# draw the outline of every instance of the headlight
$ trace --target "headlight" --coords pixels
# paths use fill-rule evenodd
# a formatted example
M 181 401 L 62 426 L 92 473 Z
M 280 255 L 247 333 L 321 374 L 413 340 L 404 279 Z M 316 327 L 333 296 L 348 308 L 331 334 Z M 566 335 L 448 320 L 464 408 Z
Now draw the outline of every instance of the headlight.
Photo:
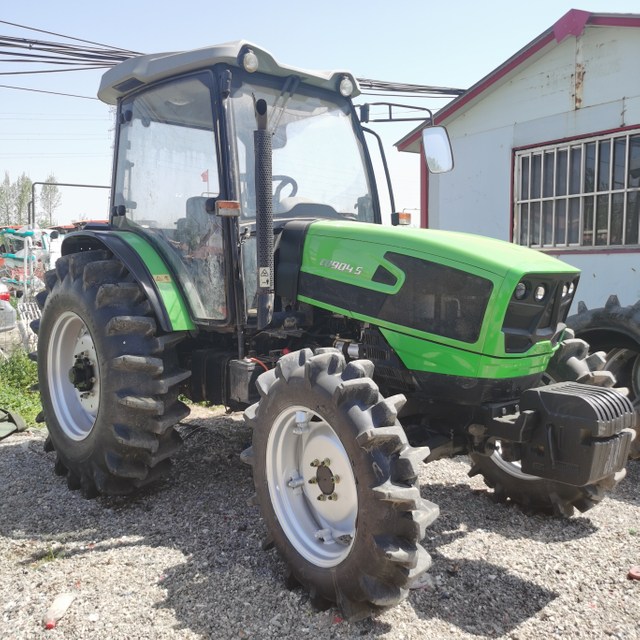
M 516 299 L 521 300 L 526 296 L 527 290 L 526 284 L 524 282 L 520 282 L 516 287 L 514 295 Z
M 544 285 L 539 285 L 535 290 L 534 294 L 534 298 L 537 302 L 541 302 L 544 298 L 546 294 L 546 289 Z
M 572 281 L 569 286 L 568 293 L 569 295 L 573 295 L 573 294 L 575 290 L 575 285 Z
M 564 284 L 562 291 L 562 298 L 564 298 L 567 296 L 569 289 L 568 285 L 566 284 Z

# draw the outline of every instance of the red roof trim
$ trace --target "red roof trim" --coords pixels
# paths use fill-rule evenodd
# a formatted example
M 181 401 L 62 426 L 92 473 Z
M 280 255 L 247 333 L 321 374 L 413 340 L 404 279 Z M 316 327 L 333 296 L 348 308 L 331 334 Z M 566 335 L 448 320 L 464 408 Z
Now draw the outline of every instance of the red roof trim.
M 553 26 L 553 31 L 557 42 L 559 43 L 570 35 L 577 37 L 581 35 L 587 22 L 591 15 L 589 12 L 572 9 L 558 20 Z
M 630 27 L 640 27 L 640 18 L 636 17 L 630 17 L 596 16 L 592 16 L 588 22 L 589 25 L 598 26 L 607 26 Z
M 494 84 L 500 79 L 520 65 L 526 60 L 531 57 L 555 39 L 553 32 L 548 34 L 529 49 L 528 49 L 510 63 L 506 65 L 472 91 L 462 96 L 460 101 L 455 105 L 455 109 L 449 109 L 446 107 L 437 114 L 434 119 L 434 123 L 438 123 L 448 117 L 462 106 L 483 92 L 490 86 Z
M 434 124 L 438 124 L 485 91 L 496 82 L 554 40 L 554 35 L 551 30 L 547 35 L 540 40 L 532 47 L 513 59 L 510 63 L 499 69 L 489 76 L 482 82 L 452 102 L 448 107 L 444 107 L 434 118 Z M 410 138 L 404 141 L 402 145 L 397 148 L 402 151 L 408 146 L 418 140 L 421 135 L 421 129 Z
M 518 53 L 509 61 L 492 72 L 476 85 L 447 105 L 434 116 L 434 124 L 438 124 L 448 118 L 462 107 L 488 89 L 507 74 L 525 62 L 543 48 L 554 41 L 558 43 L 569 35 L 579 36 L 586 25 L 597 26 L 640 27 L 640 17 L 633 15 L 613 15 L 593 14 L 588 12 L 572 9 L 555 23 L 552 28 L 543 33 L 535 40 Z M 409 146 L 417 141 L 421 135 L 422 125 L 412 135 L 397 146 L 399 151 L 404 151 Z
M 568 249 L 560 248 L 537 250 L 547 255 L 555 256 L 562 255 L 581 255 L 604 254 L 615 254 L 640 253 L 640 249 L 636 248 L 615 248 L 610 245 L 608 246 L 593 247 L 582 249 Z
M 539 148 L 552 145 L 559 145 L 573 142 L 593 137 L 602 136 L 625 132 L 632 130 L 636 130 L 640 127 L 640 123 L 636 124 L 594 132 L 584 133 L 573 136 L 525 145 L 513 148 L 513 153 L 520 151 Z

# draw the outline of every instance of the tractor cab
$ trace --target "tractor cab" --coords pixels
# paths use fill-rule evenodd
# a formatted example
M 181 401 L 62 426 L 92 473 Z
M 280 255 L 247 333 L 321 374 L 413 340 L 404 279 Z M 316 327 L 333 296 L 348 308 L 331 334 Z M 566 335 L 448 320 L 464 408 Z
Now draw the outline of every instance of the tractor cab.
M 278 65 L 268 53 L 242 42 L 186 53 L 145 56 L 121 65 L 106 74 L 99 95 L 104 100 L 118 103 L 118 126 L 112 204 L 112 224 L 124 231 L 132 231 L 148 240 L 167 262 L 177 278 L 195 322 L 226 325 L 234 323 L 244 324 L 255 314 L 257 285 L 256 242 L 256 163 L 254 159 L 255 104 L 263 99 L 268 107 L 266 129 L 270 135 L 272 152 L 271 195 L 275 232 L 291 219 L 328 219 L 377 223 L 381 221 L 379 202 L 369 156 L 351 99 L 359 93 L 355 79 L 344 71 L 321 74 Z M 230 301 L 229 291 L 244 298 L 244 312 Z M 239 208 L 219 208 L 218 202 L 239 202 Z

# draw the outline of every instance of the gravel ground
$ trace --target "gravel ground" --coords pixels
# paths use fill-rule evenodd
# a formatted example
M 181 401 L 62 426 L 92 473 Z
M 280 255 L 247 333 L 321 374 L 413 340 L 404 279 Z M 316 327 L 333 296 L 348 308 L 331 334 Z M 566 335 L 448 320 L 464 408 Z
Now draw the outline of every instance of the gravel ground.
M 262 552 L 259 545 L 266 532 L 257 508 L 244 506 L 253 491 L 250 469 L 237 457 L 251 437 L 239 414 L 227 416 L 197 407 L 192 417 L 179 428 L 186 441 L 169 477 L 154 487 L 129 498 L 105 498 L 89 501 L 67 489 L 65 480 L 53 475 L 54 454 L 43 453 L 44 432 L 14 435 L 0 442 L 0 638 L 226 638 L 339 639 L 364 638 L 407 639 L 446 638 L 640 638 L 640 581 L 626 579 L 629 568 L 640 565 L 640 461 L 629 461 L 627 479 L 596 509 L 567 521 L 545 516 L 528 517 L 512 505 L 493 504 L 480 478 L 469 479 L 467 458 L 426 465 L 421 475 L 422 496 L 441 505 L 441 516 L 432 526 L 424 543 L 434 559 L 432 587 L 411 592 L 405 603 L 376 618 L 350 624 L 341 620 L 335 608 L 321 614 L 313 611 L 303 590 L 286 591 L 282 579 L 283 565 L 275 552 Z M 71 591 L 77 597 L 54 630 L 44 631 L 41 619 L 56 595 Z

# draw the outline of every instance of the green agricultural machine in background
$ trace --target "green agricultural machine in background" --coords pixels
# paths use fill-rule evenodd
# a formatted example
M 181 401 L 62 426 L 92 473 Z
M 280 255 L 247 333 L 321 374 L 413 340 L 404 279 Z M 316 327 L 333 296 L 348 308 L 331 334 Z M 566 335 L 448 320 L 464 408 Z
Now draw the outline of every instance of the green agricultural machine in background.
M 422 497 L 417 479 L 421 462 L 467 453 L 497 497 L 566 516 L 591 508 L 622 478 L 635 424 L 634 409 L 625 395 L 609 388 L 614 381 L 600 353 L 589 355 L 587 343 L 573 338 L 563 325 L 578 283 L 579 271 L 557 260 L 515 245 L 468 235 L 381 225 L 380 199 L 365 138 L 351 100 L 360 94 L 354 77 L 346 72 L 310 72 L 278 64 L 268 52 L 241 41 L 190 52 L 143 56 L 123 62 L 104 75 L 98 97 L 118 107 L 110 224 L 94 224 L 65 238 L 56 268 L 46 274 L 46 290 L 37 296 L 43 316 L 33 324 L 39 338 L 37 357 L 44 418 L 50 435 L 46 447 L 57 452 L 55 471 L 86 496 L 127 494 L 164 473 L 181 442 L 174 427 L 190 413 L 178 395 L 244 410 L 254 441 L 242 458 L 252 464 L 256 491 L 251 503 L 260 506 L 272 542 L 283 557 L 289 582 L 306 586 L 318 608 L 335 602 L 351 620 L 399 602 L 432 562 L 420 543 L 439 508 Z M 442 130 L 427 128 L 424 145 L 431 169 L 448 169 L 448 140 Z

